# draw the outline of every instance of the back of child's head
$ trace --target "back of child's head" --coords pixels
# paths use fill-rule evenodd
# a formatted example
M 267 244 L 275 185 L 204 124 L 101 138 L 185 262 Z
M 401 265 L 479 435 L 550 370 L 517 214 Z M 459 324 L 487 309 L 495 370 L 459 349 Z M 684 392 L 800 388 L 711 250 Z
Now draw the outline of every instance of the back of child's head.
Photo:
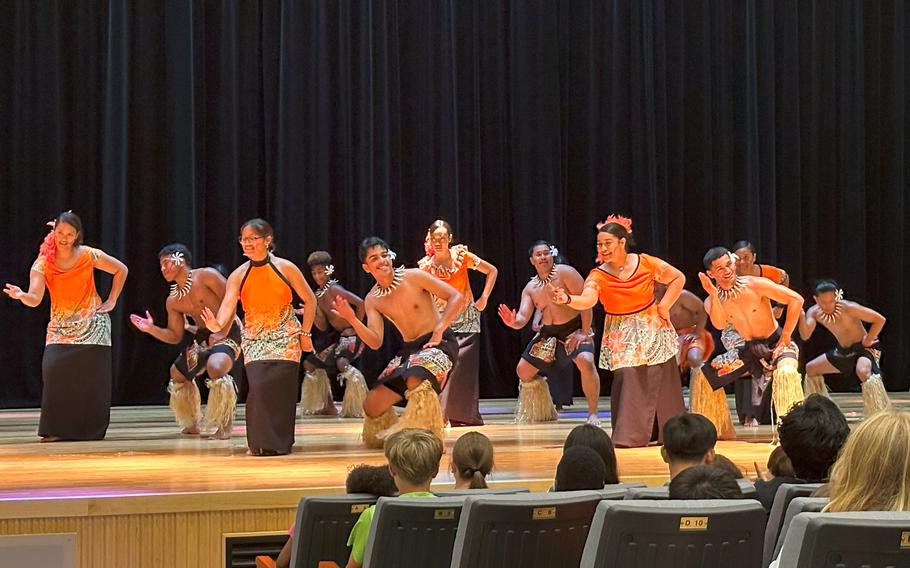
M 462 479 L 470 480 L 470 489 L 487 489 L 486 476 L 492 471 L 494 451 L 492 444 L 486 436 L 480 432 L 472 431 L 461 436 L 456 442 L 452 451 L 452 460 L 455 468 Z
M 384 452 L 390 467 L 403 481 L 412 485 L 428 484 L 438 473 L 439 464 L 443 451 L 442 442 L 428 430 L 416 428 L 407 428 L 394 433 L 386 439 L 384 446 Z
M 669 485 L 669 499 L 739 499 L 743 497 L 741 489 L 736 479 L 730 471 L 711 465 L 702 465 L 686 468 L 672 479 Z
M 617 460 L 611 438 L 603 428 L 589 424 L 582 424 L 572 429 L 564 443 L 564 451 L 571 447 L 580 446 L 589 447 L 599 454 L 604 463 L 605 469 L 604 485 L 619 483 Z
M 707 453 L 715 447 L 717 436 L 716 428 L 707 418 L 699 414 L 691 413 L 682 413 L 670 418 L 664 425 L 663 440 L 665 453 L 669 459 L 687 462 L 696 461 L 701 461 Z
M 728 471 L 737 479 L 742 479 L 745 477 L 742 470 L 729 458 L 723 455 L 715 453 L 712 465 Z
M 346 493 L 352 494 L 357 493 L 362 493 L 380 496 L 394 496 L 397 492 L 397 488 L 389 471 L 388 465 L 375 466 L 366 464 L 361 464 L 352 467 L 349 471 L 346 481 Z
M 574 446 L 565 450 L 557 468 L 555 483 L 555 491 L 591 490 L 603 489 L 604 485 L 603 481 L 605 469 L 603 461 L 599 454 L 591 448 L 584 446 Z
M 784 450 L 782 446 L 777 446 L 771 453 L 768 459 L 767 464 L 768 469 L 774 477 L 788 477 L 795 478 L 795 474 L 792 463 Z

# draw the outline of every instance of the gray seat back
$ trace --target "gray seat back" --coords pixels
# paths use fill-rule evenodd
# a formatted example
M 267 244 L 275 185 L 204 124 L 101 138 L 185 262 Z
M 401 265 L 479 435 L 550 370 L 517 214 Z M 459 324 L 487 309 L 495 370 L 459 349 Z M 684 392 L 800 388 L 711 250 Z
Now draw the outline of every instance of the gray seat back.
M 780 534 L 771 559 L 778 557 L 782 548 L 785 537 L 794 517 L 799 514 L 805 512 L 821 512 L 830 501 L 828 497 L 796 497 L 790 503 L 785 514 Z
M 630 488 L 627 492 L 625 498 L 627 500 L 669 500 L 669 487 L 665 485 L 664 486 L 650 487 Z
M 905 567 L 910 565 L 910 512 L 857 512 L 853 513 L 801 513 L 794 518 L 785 537 L 779 563 L 780 567 L 813 568 L 831 567 L 848 568 L 870 568 Z
M 525 493 L 529 493 L 529 489 L 522 487 L 508 487 L 504 488 L 469 489 L 432 490 L 434 494 L 440 497 L 459 496 L 488 495 L 507 495 Z
M 808 497 L 823 484 L 815 483 L 795 484 L 783 483 L 777 489 L 768 518 L 765 532 L 762 559 L 762 567 L 767 568 L 773 560 L 774 552 L 783 523 L 785 514 L 790 502 L 797 497 Z
M 377 503 L 364 554 L 364 568 L 425 568 L 431 566 L 450 566 L 457 527 L 465 497 L 424 498 L 418 499 L 381 497 Z
M 581 564 L 582 568 L 605 568 L 609 567 L 644 568 L 759 568 L 761 560 L 762 539 L 766 514 L 760 503 L 753 500 L 738 500 L 602 501 L 598 506 L 585 547 Z
M 559 568 L 578 565 L 594 512 L 602 497 L 598 491 L 574 491 L 504 496 L 475 496 L 467 497 L 458 530 L 451 566 L 462 568 L 489 568 L 507 566 L 527 568 Z
M 376 503 L 377 496 L 362 494 L 347 494 L 303 497 L 298 504 L 290 564 L 291 568 L 315 568 L 321 560 L 332 561 L 341 566 L 346 565 L 350 552 L 347 542 L 352 527 L 363 510 Z

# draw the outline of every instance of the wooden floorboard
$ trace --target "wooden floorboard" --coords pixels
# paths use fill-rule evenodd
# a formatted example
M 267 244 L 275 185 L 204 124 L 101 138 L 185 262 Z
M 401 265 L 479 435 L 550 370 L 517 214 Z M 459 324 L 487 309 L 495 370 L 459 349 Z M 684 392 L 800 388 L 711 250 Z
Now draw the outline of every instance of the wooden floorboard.
M 343 488 L 348 466 L 361 463 L 383 464 L 382 451 L 366 449 L 359 440 L 360 420 L 310 417 L 297 420 L 295 449 L 290 456 L 263 458 L 246 457 L 242 406 L 231 440 L 220 441 L 179 435 L 168 407 L 119 407 L 112 409 L 112 423 L 105 441 L 40 444 L 35 437 L 38 410 L 0 410 L 0 500 L 125 496 L 273 490 L 320 491 Z M 563 412 L 556 423 L 528 425 L 512 424 L 515 400 L 483 401 L 482 409 L 487 425 L 475 429 L 489 435 L 496 449 L 493 482 L 545 486 L 552 480 L 565 437 L 571 429 L 584 421 L 584 411 L 578 404 L 574 411 Z M 765 463 L 770 449 L 771 430 L 767 427 L 737 429 L 739 440 L 719 443 L 716 449 L 753 474 L 753 462 Z M 657 447 L 617 450 L 622 479 L 656 484 L 665 482 L 668 474 Z M 436 483 L 442 486 L 454 482 L 447 468 L 452 444 L 466 429 L 446 430 L 446 452 Z M 860 419 L 861 401 L 857 394 L 835 395 L 838 403 L 852 422 Z M 910 407 L 910 396 L 894 395 L 896 405 Z M 608 401 L 604 399 L 601 406 L 604 422 L 608 425 Z

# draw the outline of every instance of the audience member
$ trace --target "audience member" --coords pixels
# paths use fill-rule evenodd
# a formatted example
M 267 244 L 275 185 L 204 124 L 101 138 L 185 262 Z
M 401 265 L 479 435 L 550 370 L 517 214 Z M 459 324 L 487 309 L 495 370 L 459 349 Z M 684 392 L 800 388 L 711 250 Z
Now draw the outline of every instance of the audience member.
M 387 438 L 384 445 L 384 451 L 389 463 L 389 470 L 399 491 L 399 498 L 436 498 L 430 491 L 430 484 L 437 474 L 443 450 L 442 442 L 432 432 L 422 429 L 411 428 L 398 431 Z M 346 568 L 360 568 L 363 563 L 366 543 L 376 506 L 371 506 L 362 513 L 352 529 L 348 543 L 353 548 Z
M 715 453 L 713 463 L 714 466 L 725 470 L 731 473 L 735 479 L 743 479 L 745 476 L 742 470 L 730 459 L 723 455 Z
M 398 491 L 390 474 L 388 465 L 381 465 L 377 466 L 365 464 L 361 464 L 350 468 L 346 479 L 346 494 L 367 494 L 377 496 L 394 496 Z M 276 568 L 289 568 L 295 527 L 293 524 L 288 532 L 290 537 L 280 552 L 276 560 Z
M 472 431 L 461 436 L 456 442 L 452 451 L 451 470 L 455 480 L 455 489 L 487 489 L 486 477 L 491 472 L 494 462 L 494 450 L 489 438 L 480 432 Z
M 590 424 L 582 424 L 574 428 L 567 437 L 564 444 L 564 451 L 572 447 L 581 446 L 587 447 L 595 451 L 601 458 L 605 466 L 604 485 L 616 484 L 620 482 L 618 474 L 617 460 L 612 440 L 604 429 Z
M 758 480 L 755 484 L 759 500 L 769 512 L 778 488 L 782 483 L 822 483 L 828 480 L 829 471 L 849 434 L 849 427 L 843 414 L 833 401 L 823 396 L 812 394 L 803 401 L 793 406 L 788 414 L 782 418 L 779 428 L 780 444 L 792 464 L 794 477 L 776 476 L 768 481 Z
M 596 490 L 603 489 L 604 485 L 603 481 L 605 468 L 601 457 L 591 448 L 583 446 L 577 446 L 566 449 L 557 467 L 555 483 L 555 491 Z
M 700 465 L 687 468 L 678 473 L 671 481 L 669 485 L 669 499 L 673 500 L 682 499 L 742 499 L 743 495 L 737 480 L 729 470 L 713 465 Z
M 830 501 L 825 512 L 866 511 L 910 511 L 910 414 L 889 410 L 874 415 L 863 422 L 850 434 L 839 457 L 832 468 L 829 489 Z
M 664 444 L 661 450 L 661 456 L 668 465 L 671 480 L 682 471 L 690 467 L 713 463 L 715 455 L 714 448 L 717 438 L 716 429 L 712 422 L 702 415 L 691 413 L 682 413 L 670 418 L 664 426 Z

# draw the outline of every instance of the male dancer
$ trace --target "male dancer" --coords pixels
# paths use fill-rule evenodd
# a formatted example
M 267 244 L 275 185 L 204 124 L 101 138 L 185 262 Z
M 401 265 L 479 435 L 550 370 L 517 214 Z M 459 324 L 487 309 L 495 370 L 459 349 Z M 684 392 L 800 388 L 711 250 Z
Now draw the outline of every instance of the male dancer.
M 816 284 L 813 297 L 816 303 L 805 313 L 800 314 L 799 327 L 800 335 L 804 341 L 810 338 L 818 322 L 829 330 L 838 342 L 837 346 L 815 358 L 806 365 L 806 394 L 818 393 L 828 396 L 823 375 L 838 373 L 856 377 L 862 385 L 864 413 L 867 417 L 890 406 L 890 401 L 881 379 L 879 363 L 881 354 L 878 338 L 886 321 L 885 317 L 874 310 L 843 298 L 843 293 L 834 281 L 824 280 Z M 871 324 L 867 331 L 863 322 Z
M 531 422 L 555 420 L 557 416 L 547 385 L 540 375 L 548 375 L 557 372 L 573 360 L 581 373 L 583 390 L 588 404 L 588 424 L 599 425 L 597 410 L 600 391 L 600 380 L 595 365 L 591 309 L 577 311 L 567 306 L 554 303 L 551 297 L 551 287 L 566 288 L 571 294 L 580 294 L 584 286 L 584 279 L 571 265 L 555 263 L 557 248 L 545 241 L 537 241 L 529 248 L 529 260 L 536 273 L 523 289 L 518 311 L 510 309 L 504 304 L 499 306 L 498 313 L 504 323 L 514 329 L 521 330 L 533 316 L 535 308 L 541 311 L 543 326 L 526 348 L 516 368 L 520 380 L 519 401 L 516 416 L 516 422 Z
M 314 292 L 317 299 L 317 312 L 314 326 L 320 331 L 314 342 L 314 353 L 309 354 L 304 361 L 305 375 L 301 396 L 301 409 L 304 414 L 324 414 L 333 415 L 337 413 L 333 400 L 327 369 L 337 369 L 339 382 L 347 382 L 342 409 L 342 417 L 363 417 L 362 405 L 367 393 L 367 386 L 362 374 L 352 363 L 363 352 L 363 345 L 351 326 L 346 321 L 332 313 L 331 306 L 336 297 L 341 296 L 353 305 L 358 319 L 362 321 L 364 313 L 363 300 L 343 287 L 337 280 L 330 278 L 336 273 L 331 255 L 325 251 L 315 251 L 309 255 L 307 262 L 312 277 L 318 288 Z
M 703 257 L 707 273 L 699 273 L 699 277 L 708 297 L 705 301 L 705 307 L 714 326 L 719 330 L 730 324 L 744 341 L 742 345 L 714 358 L 709 365 L 703 366 L 703 372 L 713 388 L 717 389 L 737 379 L 735 392 L 740 419 L 744 424 L 754 426 L 761 420 L 770 422 L 770 416 L 764 415 L 768 405 L 765 395 L 767 385 L 773 378 L 772 397 L 774 406 L 779 416 L 787 414 L 793 404 L 804 398 L 798 370 L 798 348 L 791 338 L 798 321 L 803 299 L 795 292 L 766 278 L 750 276 L 738 276 L 736 272 L 736 256 L 723 247 L 714 247 Z M 771 299 L 785 305 L 789 311 L 782 330 L 772 314 Z
M 195 335 L 193 341 L 171 366 L 169 383 L 170 405 L 183 434 L 199 434 L 200 421 L 207 427 L 216 427 L 212 439 L 230 439 L 236 401 L 236 386 L 230 372 L 240 353 L 241 326 L 238 319 L 227 335 L 209 332 L 204 326 L 190 328 Z M 167 327 L 156 327 L 148 310 L 144 317 L 133 313 L 129 320 L 141 331 L 165 343 L 179 344 L 183 337 L 187 315 L 200 323 L 203 307 L 217 311 L 224 296 L 226 281 L 223 275 L 213 268 L 192 268 L 192 255 L 184 244 L 177 243 L 164 246 L 158 253 L 161 275 L 172 284 L 165 305 L 167 312 Z M 201 414 L 200 394 L 194 378 L 207 372 L 206 384 L 210 391 L 204 420 L 200 420 Z
M 384 317 L 389 319 L 401 334 L 405 344 L 378 378 L 379 384 L 370 391 L 363 405 L 364 415 L 363 439 L 369 447 L 382 447 L 382 439 L 394 431 L 404 428 L 426 428 L 442 440 L 444 423 L 438 396 L 457 357 L 458 345 L 454 334 L 448 329 L 457 315 L 462 299 L 461 294 L 440 280 L 419 269 L 393 268 L 393 257 L 386 242 L 377 237 L 367 237 L 359 247 L 364 271 L 372 275 L 376 282 L 364 301 L 367 323 L 361 321 L 347 300 L 341 294 L 332 301 L 332 313 L 347 322 L 368 347 L 375 350 L 382 345 L 384 337 Z M 391 407 L 405 397 L 408 403 L 400 421 Z M 446 307 L 440 315 L 432 296 L 446 300 Z

